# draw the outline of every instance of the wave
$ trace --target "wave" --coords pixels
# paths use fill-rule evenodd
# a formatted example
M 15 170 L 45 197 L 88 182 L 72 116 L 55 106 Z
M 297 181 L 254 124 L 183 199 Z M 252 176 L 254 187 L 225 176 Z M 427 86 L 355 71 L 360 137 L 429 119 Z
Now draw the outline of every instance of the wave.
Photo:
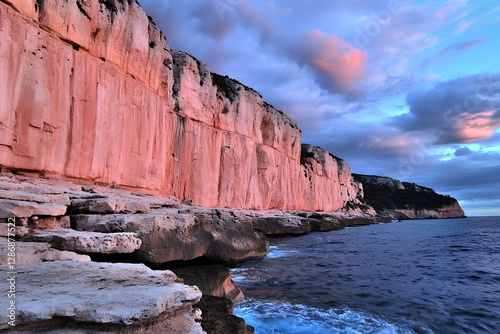
M 234 314 L 245 319 L 246 323 L 255 327 L 255 334 L 317 334 L 321 333 L 344 334 L 394 334 L 433 333 L 432 331 L 421 326 L 413 324 L 411 327 L 403 321 L 402 324 L 392 324 L 383 319 L 361 311 L 357 311 L 347 308 L 340 308 L 320 309 L 303 305 L 294 304 L 283 302 L 265 302 L 249 299 L 235 305 L 234 310 Z M 411 328 L 417 327 L 417 331 Z

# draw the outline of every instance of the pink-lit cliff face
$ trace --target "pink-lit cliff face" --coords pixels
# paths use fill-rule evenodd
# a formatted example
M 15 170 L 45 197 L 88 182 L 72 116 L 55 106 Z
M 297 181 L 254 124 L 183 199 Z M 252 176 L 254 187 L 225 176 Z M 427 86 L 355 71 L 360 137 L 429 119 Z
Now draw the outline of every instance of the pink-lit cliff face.
M 211 74 L 207 67 L 185 53 L 170 50 L 163 36 L 135 1 L 112 1 L 102 4 L 98 1 L 79 2 L 75 0 L 42 2 L 41 9 L 32 0 L 0 2 L 0 90 L 4 99 L 0 109 L 0 165 L 10 168 L 51 173 L 66 177 L 134 188 L 143 191 L 192 199 L 196 205 L 262 209 L 335 210 L 357 197 L 360 187 L 352 178 L 349 165 L 320 149 L 305 146 L 308 155 L 301 160 L 301 131 L 293 120 L 264 102 L 258 93 L 230 79 Z

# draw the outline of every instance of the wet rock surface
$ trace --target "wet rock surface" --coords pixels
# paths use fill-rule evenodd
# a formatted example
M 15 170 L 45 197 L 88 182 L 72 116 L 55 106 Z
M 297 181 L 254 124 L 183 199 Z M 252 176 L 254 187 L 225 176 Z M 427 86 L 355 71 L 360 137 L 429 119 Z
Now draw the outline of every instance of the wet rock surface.
M 245 298 L 243 294 L 231 277 L 230 269 L 222 265 L 209 265 L 207 266 L 195 266 L 176 268 L 171 269 L 178 277 L 182 278 L 185 284 L 197 286 L 204 296 L 210 296 L 224 298 L 229 300 L 233 303 L 239 302 Z
M 229 300 L 222 298 L 210 296 L 204 296 L 196 306 L 202 311 L 203 317 L 201 324 L 203 329 L 209 334 L 233 333 L 244 334 L 253 334 L 255 329 L 251 326 L 246 324 L 243 318 L 232 315 L 233 311 L 233 305 Z

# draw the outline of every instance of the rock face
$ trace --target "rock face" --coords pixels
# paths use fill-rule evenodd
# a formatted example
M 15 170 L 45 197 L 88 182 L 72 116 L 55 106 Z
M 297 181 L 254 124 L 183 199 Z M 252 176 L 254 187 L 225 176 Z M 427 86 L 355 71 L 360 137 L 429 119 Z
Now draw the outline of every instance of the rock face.
M 361 185 L 351 178 L 349 165 L 320 149 L 301 145 L 301 131 L 293 120 L 263 101 L 258 93 L 234 80 L 210 72 L 206 66 L 184 52 L 171 51 L 164 37 L 136 1 L 114 0 L 69 0 L 47 1 L 25 0 L 0 0 L 0 93 L 2 97 L 0 108 L 0 165 L 10 170 L 24 170 L 134 189 L 144 192 L 174 196 L 201 206 L 262 209 L 333 211 L 356 199 L 361 190 Z M 4 205 L 17 216 L 44 215 L 64 215 L 54 203 L 40 203 L 28 209 L 17 199 L 9 199 Z M 145 208 L 96 201 L 93 205 L 96 211 L 140 210 Z M 77 211 L 82 207 L 76 202 L 73 210 Z
M 460 218 L 465 217 L 465 214 L 457 201 L 452 197 L 439 194 L 430 188 L 417 185 L 413 183 L 403 182 L 386 177 L 356 174 L 353 176 L 359 181 L 363 183 L 366 203 L 373 207 L 379 215 L 392 217 L 395 219 L 407 219 Z
M 22 284 L 16 284 L 16 325 L 11 333 L 45 332 L 50 333 L 176 333 L 204 333 L 198 321 L 201 312 L 192 308 L 201 298 L 201 292 L 195 287 L 183 285 L 171 271 L 154 271 L 141 264 L 120 264 L 66 261 L 51 262 L 16 266 L 17 276 L 22 280 Z M 0 330 L 8 327 L 8 317 L 4 311 Z M 9 291 L 8 282 L 2 279 L 0 286 L 4 291 Z M 7 309 L 8 298 L 2 298 L 2 309 Z

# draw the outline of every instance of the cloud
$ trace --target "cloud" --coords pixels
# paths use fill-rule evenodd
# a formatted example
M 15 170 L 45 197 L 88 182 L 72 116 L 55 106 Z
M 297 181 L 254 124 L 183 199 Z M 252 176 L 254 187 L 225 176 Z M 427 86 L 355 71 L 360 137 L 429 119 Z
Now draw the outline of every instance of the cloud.
M 456 35 L 460 34 L 464 32 L 474 25 L 476 22 L 476 20 L 464 20 L 460 22 L 455 26 L 454 33 Z
M 311 67 L 316 75 L 319 85 L 326 90 L 332 92 L 338 92 L 351 95 L 359 94 L 357 86 L 365 79 L 364 67 L 367 57 L 366 50 L 358 50 L 335 35 L 329 35 L 318 29 L 304 35 L 301 48 L 297 49 L 293 54 L 303 64 Z
M 470 154 L 473 153 L 470 149 L 466 147 L 464 147 L 457 149 L 454 153 L 456 157 L 465 156 Z
M 488 38 L 480 38 L 476 39 L 455 43 L 450 45 L 441 50 L 438 54 L 438 56 L 441 56 L 451 54 L 461 54 L 466 52 L 473 48 L 486 42 L 490 41 L 490 39 Z
M 438 64 L 446 62 L 450 62 L 459 56 L 482 44 L 489 42 L 491 40 L 488 38 L 478 38 L 470 40 L 463 41 L 449 45 L 442 49 L 431 57 L 424 59 L 421 64 L 421 70 L 425 69 L 428 65 L 433 64 Z
M 244 19 L 242 23 L 258 32 L 261 43 L 265 45 L 272 43 L 273 48 L 278 52 L 284 55 L 289 60 L 311 69 L 316 82 L 320 87 L 333 94 L 344 94 L 351 97 L 360 94 L 359 87 L 365 77 L 364 68 L 367 57 L 366 50 L 359 50 L 335 35 L 330 35 L 318 29 L 297 34 L 291 34 L 278 28 L 275 23 L 246 3 L 237 8 Z
M 409 112 L 392 118 L 391 124 L 404 131 L 417 131 L 429 133 L 434 133 L 436 144 L 463 143 L 468 143 L 486 139 L 492 137 L 495 131 L 500 125 L 500 74 L 486 74 L 467 76 L 436 84 L 432 89 L 426 90 L 414 91 L 407 96 L 407 101 L 409 108 Z

